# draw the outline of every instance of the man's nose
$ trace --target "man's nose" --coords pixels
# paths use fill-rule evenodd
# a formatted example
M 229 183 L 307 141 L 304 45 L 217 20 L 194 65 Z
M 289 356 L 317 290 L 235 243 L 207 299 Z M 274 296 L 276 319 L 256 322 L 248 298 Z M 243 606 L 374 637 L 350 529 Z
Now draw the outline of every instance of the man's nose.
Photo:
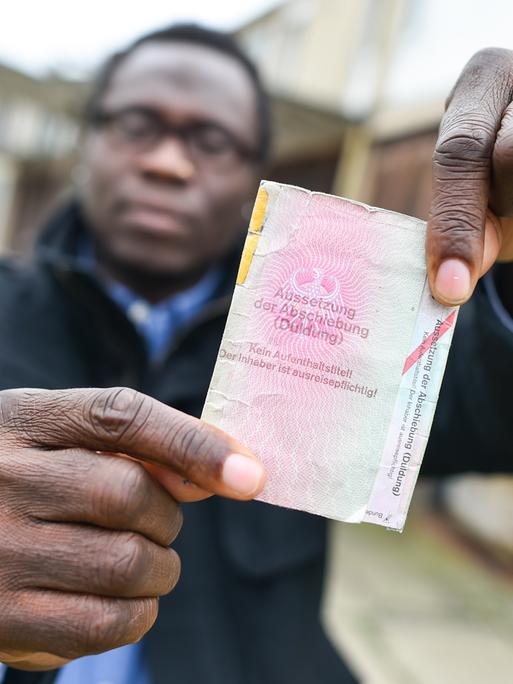
M 185 182 L 190 181 L 195 172 L 195 166 L 187 154 L 183 143 L 175 138 L 167 137 L 149 150 L 140 155 L 138 162 L 139 168 L 144 174 L 159 178 L 163 180 Z

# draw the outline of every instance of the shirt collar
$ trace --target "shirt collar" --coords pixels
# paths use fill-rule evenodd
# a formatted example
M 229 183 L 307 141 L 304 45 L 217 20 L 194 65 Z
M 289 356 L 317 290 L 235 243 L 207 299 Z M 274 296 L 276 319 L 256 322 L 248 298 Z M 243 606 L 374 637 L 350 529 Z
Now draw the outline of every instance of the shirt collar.
M 152 304 L 121 283 L 101 278 L 96 273 L 96 261 L 92 244 L 86 235 L 78 245 L 76 260 L 81 269 L 95 276 L 97 280 L 112 300 L 118 304 L 145 340 L 150 358 L 156 359 L 169 347 L 178 331 L 203 310 L 213 298 L 222 278 L 222 270 L 218 267 L 212 268 L 194 285 L 188 289 L 171 296 L 156 304 Z

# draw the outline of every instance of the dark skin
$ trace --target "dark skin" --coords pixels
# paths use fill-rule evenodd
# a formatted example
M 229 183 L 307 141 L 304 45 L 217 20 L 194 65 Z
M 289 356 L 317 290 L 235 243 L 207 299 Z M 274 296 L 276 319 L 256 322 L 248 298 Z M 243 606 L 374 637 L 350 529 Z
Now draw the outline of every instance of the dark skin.
M 25 669 L 50 669 L 78 657 L 138 641 L 151 627 L 157 615 L 159 596 L 171 590 L 179 575 L 179 559 L 167 546 L 179 532 L 182 517 L 176 501 L 216 494 L 241 499 L 253 498 L 262 488 L 266 477 L 256 457 L 229 436 L 152 399 L 126 389 L 90 390 L 19 390 L 0 393 L 0 661 Z M 193 164 L 180 140 L 170 137 L 146 154 L 134 156 L 105 138 L 107 132 L 89 131 L 85 138 L 84 159 L 93 176 L 83 198 L 104 274 L 122 281 L 147 298 L 156 301 L 188 286 L 228 251 L 241 234 L 241 206 L 254 194 L 257 168 L 245 158 L 223 173 L 206 173 Z M 436 297 L 447 304 L 466 301 L 479 277 L 498 259 L 513 261 L 513 133 L 513 52 L 491 49 L 477 54 L 465 69 L 451 96 L 434 157 L 434 192 L 427 247 L 429 277 Z M 207 49 L 178 45 L 141 47 L 118 71 L 105 97 L 104 106 L 123 105 L 137 93 L 136 104 L 152 105 L 168 123 L 178 124 L 214 115 L 249 147 L 257 141 L 254 93 L 244 71 L 236 62 Z M 161 209 L 125 214 L 133 198 L 158 205 Z M 511 312 L 511 289 L 506 282 L 501 291 Z M 453 260 L 437 282 L 441 262 Z M 192 496 L 182 478 L 195 482 Z
M 150 301 L 157 301 L 191 285 L 213 264 L 227 253 L 245 229 L 241 210 L 255 196 L 260 168 L 251 159 L 239 158 L 220 171 L 215 164 L 195 164 L 182 141 L 176 136 L 167 136 L 148 150 L 135 151 L 128 145 L 114 140 L 102 129 L 88 128 L 84 138 L 83 160 L 91 179 L 83 192 L 81 199 L 95 239 L 100 264 L 108 275 L 123 282 Z M 128 57 L 117 70 L 100 106 L 109 112 L 135 108 L 147 108 L 166 123 L 183 126 L 212 121 L 227 131 L 248 150 L 256 150 L 259 140 L 254 89 L 249 77 L 234 59 L 205 47 L 182 43 L 170 44 L 153 43 L 141 47 Z
M 490 48 L 477 52 L 465 67 L 448 100 L 433 158 L 433 192 L 426 248 L 429 280 L 434 296 L 442 303 L 452 305 L 461 304 L 468 300 L 478 280 L 496 261 L 513 262 L 513 87 L 513 52 L 506 49 Z M 509 267 L 499 287 L 506 308 L 513 314 L 513 279 Z M 456 261 L 456 270 L 447 269 L 446 277 L 441 277 L 440 268 L 444 261 Z
M 80 656 L 99 652 L 139 640 L 155 621 L 158 610 L 158 597 L 172 590 L 180 574 L 180 558 L 168 546 L 176 537 L 182 525 L 182 514 L 176 501 L 181 491 L 170 482 L 166 490 L 142 464 L 194 481 L 200 489 L 237 499 L 249 499 L 262 489 L 265 477 L 262 466 L 249 451 L 219 430 L 134 391 L 124 388 L 55 391 L 33 390 L 12 390 L 0 392 L 0 528 L 3 532 L 0 542 L 0 661 L 22 669 L 51 669 Z

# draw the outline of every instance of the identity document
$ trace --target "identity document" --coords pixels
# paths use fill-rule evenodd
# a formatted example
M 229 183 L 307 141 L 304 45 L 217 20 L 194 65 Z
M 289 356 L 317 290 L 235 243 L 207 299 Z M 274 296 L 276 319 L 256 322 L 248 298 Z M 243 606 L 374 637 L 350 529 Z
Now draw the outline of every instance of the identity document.
M 372 522 L 397 530 L 402 530 L 429 434 L 458 310 L 441 306 L 431 296 L 426 277 L 424 221 L 332 196 L 263 180 L 257 196 L 242 257 L 232 304 L 202 418 L 236 437 L 258 455 L 267 468 L 268 480 L 260 500 L 349 522 Z

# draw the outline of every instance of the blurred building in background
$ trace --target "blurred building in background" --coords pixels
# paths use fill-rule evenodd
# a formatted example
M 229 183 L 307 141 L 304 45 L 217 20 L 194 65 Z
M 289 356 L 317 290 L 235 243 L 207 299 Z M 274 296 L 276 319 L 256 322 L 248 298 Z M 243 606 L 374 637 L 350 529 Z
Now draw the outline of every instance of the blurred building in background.
M 430 161 L 445 92 L 429 98 L 419 97 L 417 88 L 406 98 L 392 86 L 405 59 L 409 41 L 423 28 L 419 25 L 425 0 L 289 0 L 238 29 L 234 35 L 256 62 L 273 97 L 273 113 L 275 124 L 275 157 L 267 175 L 278 180 L 349 197 L 417 216 L 426 216 L 430 187 Z M 77 131 L 77 121 L 86 86 L 53 77 L 39 80 L 4 66 L 0 68 L 0 248 L 26 249 L 56 196 L 69 184 Z M 408 79 L 399 79 L 403 88 L 410 90 Z
M 430 190 L 430 160 L 446 93 L 438 92 L 427 96 L 412 85 L 410 77 L 401 78 L 402 66 L 407 59 L 412 37 L 422 31 L 424 0 L 294 0 L 281 5 L 240 29 L 236 36 L 259 67 L 274 97 L 276 129 L 276 159 L 272 174 L 279 180 L 338 194 L 417 216 L 426 216 Z
M 5 65 L 0 65 L 0 248 L 10 247 L 21 250 L 28 248 L 36 228 L 58 194 L 67 185 L 76 147 L 78 108 L 84 86 L 63 81 L 56 77 L 39 80 Z

